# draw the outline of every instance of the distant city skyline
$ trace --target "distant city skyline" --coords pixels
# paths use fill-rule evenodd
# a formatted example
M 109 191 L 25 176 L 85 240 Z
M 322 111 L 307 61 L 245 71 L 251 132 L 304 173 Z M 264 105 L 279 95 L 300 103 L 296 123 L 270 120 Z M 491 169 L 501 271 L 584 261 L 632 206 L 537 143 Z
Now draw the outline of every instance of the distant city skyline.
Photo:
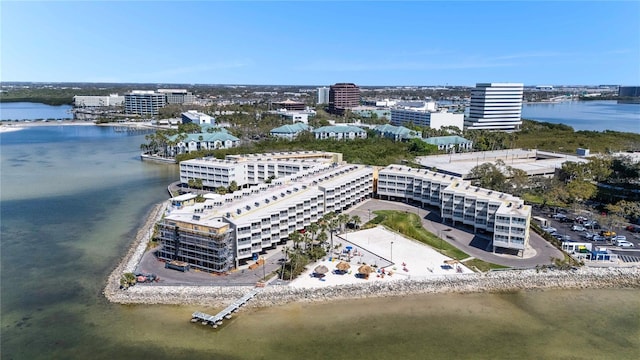
M 176 2 L 123 1 L 111 2 L 33 2 L 1 1 L 0 6 L 0 80 L 4 82 L 71 82 L 325 86 L 341 82 L 355 83 L 359 86 L 471 86 L 484 82 L 515 82 L 527 85 L 639 85 L 640 78 L 640 2 L 461 2 L 373 2 L 357 1 L 301 2 L 230 2 L 220 1 Z

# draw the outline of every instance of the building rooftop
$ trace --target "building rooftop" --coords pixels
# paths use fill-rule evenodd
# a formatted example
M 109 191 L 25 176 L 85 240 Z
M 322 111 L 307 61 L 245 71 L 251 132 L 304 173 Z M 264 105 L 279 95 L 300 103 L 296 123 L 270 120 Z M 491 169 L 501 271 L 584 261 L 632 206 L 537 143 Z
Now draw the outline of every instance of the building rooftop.
M 311 129 L 311 127 L 306 124 L 302 123 L 297 123 L 293 124 L 289 124 L 278 127 L 275 128 L 270 131 L 271 133 L 286 134 L 296 134 L 302 131 L 312 130 Z
M 417 157 L 416 161 L 422 166 L 429 169 L 436 168 L 439 172 L 443 172 L 465 178 L 468 178 L 469 171 L 477 166 L 486 163 L 494 163 L 498 160 L 502 160 L 507 165 L 525 171 L 529 176 L 538 175 L 549 175 L 554 173 L 556 169 L 560 168 L 564 162 L 570 161 L 584 163 L 590 160 L 580 157 L 570 155 L 548 152 L 537 150 L 515 149 L 493 151 L 473 152 Z
M 303 196 L 307 198 L 324 194 L 319 186 L 333 186 L 347 182 L 354 178 L 361 176 L 364 171 L 372 171 L 372 168 L 359 165 L 342 165 L 321 163 L 314 167 L 296 174 L 276 179 L 270 184 L 260 184 L 228 194 L 213 198 L 206 197 L 205 202 L 179 208 L 173 208 L 166 218 L 170 220 L 190 222 L 197 222 L 206 226 L 214 225 L 222 217 L 236 224 L 245 224 L 252 221 L 254 222 L 266 216 L 289 208 L 300 202 L 299 197 Z
M 358 127 L 349 125 L 336 125 L 332 126 L 326 126 L 318 128 L 312 131 L 315 133 L 348 133 L 352 132 L 359 133 L 365 132 L 366 131 Z
M 429 144 L 436 145 L 462 144 L 471 142 L 471 141 L 459 136 L 455 135 L 453 136 L 445 136 L 435 137 L 423 138 L 423 142 L 424 141 Z
M 182 142 L 186 143 L 194 141 L 195 142 L 199 142 L 204 141 L 204 142 L 227 141 L 239 141 L 238 138 L 230 134 L 225 130 L 223 131 L 206 132 L 200 133 L 190 134 L 186 134 L 186 139 Z M 180 135 L 174 135 L 169 137 L 169 140 L 176 141 Z
M 410 138 L 421 137 L 418 132 L 407 128 L 402 126 L 396 126 L 389 124 L 385 124 L 383 125 L 378 125 L 373 129 L 377 132 L 391 134 L 395 136 L 399 136 L 403 138 Z
M 401 165 L 390 165 L 379 171 L 382 175 L 386 170 L 396 175 L 405 176 L 410 175 L 415 177 L 417 173 L 422 178 L 441 183 L 449 184 L 443 191 L 451 190 L 460 193 L 464 193 L 466 197 L 474 197 L 486 199 L 490 201 L 495 201 L 500 203 L 499 213 L 507 214 L 520 215 L 525 216 L 530 213 L 531 209 L 530 205 L 524 205 L 523 200 L 513 195 L 474 186 L 468 181 L 456 176 L 435 172 L 424 169 L 417 169 Z

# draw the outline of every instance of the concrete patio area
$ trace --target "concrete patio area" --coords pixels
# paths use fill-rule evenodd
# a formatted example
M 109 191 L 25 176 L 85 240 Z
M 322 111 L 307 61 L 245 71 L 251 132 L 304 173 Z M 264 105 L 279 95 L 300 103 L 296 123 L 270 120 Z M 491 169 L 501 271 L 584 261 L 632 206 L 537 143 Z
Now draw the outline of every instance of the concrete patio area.
M 320 261 L 308 265 L 306 271 L 290 283 L 290 287 L 310 288 L 378 281 L 390 281 L 454 275 L 469 274 L 473 272 L 462 264 L 445 265 L 445 260 L 452 260 L 428 246 L 386 229 L 381 226 L 370 229 L 341 234 L 334 238 L 334 244 L 341 244 L 338 251 Z M 339 253 L 343 259 L 348 260 L 351 267 L 345 275 L 334 272 L 336 265 L 340 262 Z M 368 279 L 357 277 L 359 267 L 364 264 L 373 266 L 376 272 L 369 275 Z M 320 265 L 324 265 L 330 270 L 323 277 L 314 276 L 314 269 Z M 351 251 L 345 252 L 351 246 Z

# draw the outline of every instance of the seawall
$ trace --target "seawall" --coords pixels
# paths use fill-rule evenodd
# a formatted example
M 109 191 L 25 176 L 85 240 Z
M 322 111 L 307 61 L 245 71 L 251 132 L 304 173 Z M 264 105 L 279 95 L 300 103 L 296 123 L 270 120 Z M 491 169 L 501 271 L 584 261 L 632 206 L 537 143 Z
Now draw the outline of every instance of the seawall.
M 379 297 L 400 296 L 412 294 L 447 293 L 512 292 L 523 290 L 625 288 L 640 289 L 640 267 L 622 268 L 590 268 L 584 267 L 576 270 L 511 270 L 495 272 L 439 276 L 418 280 L 401 280 L 385 282 L 365 282 L 358 284 L 326 287 L 311 289 L 294 288 L 283 285 L 269 285 L 245 306 L 260 307 L 279 305 L 294 302 L 310 302 Z M 133 272 L 145 251 L 147 243 L 153 231 L 154 224 L 161 218 L 168 203 L 154 205 L 144 225 L 138 232 L 127 253 L 108 278 L 103 293 L 109 301 L 122 304 L 170 304 L 221 307 L 226 306 L 249 292 L 253 287 L 241 286 L 165 286 L 153 284 L 140 284 L 125 290 L 120 289 L 120 277 L 126 272 Z

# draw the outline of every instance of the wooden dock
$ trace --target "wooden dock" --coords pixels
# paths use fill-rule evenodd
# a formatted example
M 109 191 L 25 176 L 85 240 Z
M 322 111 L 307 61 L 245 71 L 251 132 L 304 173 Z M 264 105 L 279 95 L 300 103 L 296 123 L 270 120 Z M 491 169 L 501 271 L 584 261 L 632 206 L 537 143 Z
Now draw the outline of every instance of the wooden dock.
M 193 312 L 191 322 L 195 323 L 200 322 L 204 325 L 209 325 L 215 328 L 222 324 L 223 319 L 230 319 L 232 315 L 231 314 L 237 311 L 242 306 L 258 294 L 263 288 L 256 288 L 231 304 L 217 314 L 215 315 L 210 315 L 205 313 L 199 312 Z

